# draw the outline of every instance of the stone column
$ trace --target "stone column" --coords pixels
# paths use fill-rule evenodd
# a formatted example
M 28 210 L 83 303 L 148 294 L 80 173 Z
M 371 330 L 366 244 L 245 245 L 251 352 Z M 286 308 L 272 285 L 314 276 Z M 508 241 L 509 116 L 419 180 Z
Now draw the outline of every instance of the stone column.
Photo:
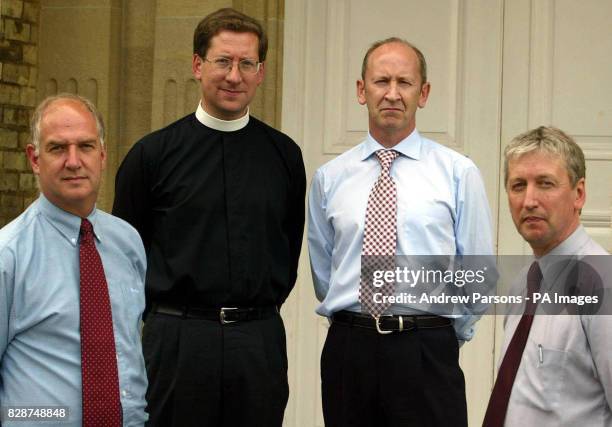
M 251 106 L 252 113 L 256 116 L 272 126 L 279 128 L 281 124 L 282 80 L 284 10 L 284 0 L 261 0 L 257 1 L 247 0 L 233 0 L 234 8 L 257 19 L 263 24 L 269 39 L 268 51 L 265 66 L 265 79 L 258 92 Z
M 113 165 L 117 163 L 117 147 L 119 140 L 120 94 L 123 90 L 121 83 L 121 62 L 123 2 L 119 0 L 42 0 L 40 16 L 41 22 L 40 49 L 39 98 L 62 92 L 69 92 L 85 96 L 95 104 L 105 119 L 106 129 L 107 169 L 103 177 L 103 182 L 98 199 L 98 207 L 107 211 L 112 207 L 115 170 Z

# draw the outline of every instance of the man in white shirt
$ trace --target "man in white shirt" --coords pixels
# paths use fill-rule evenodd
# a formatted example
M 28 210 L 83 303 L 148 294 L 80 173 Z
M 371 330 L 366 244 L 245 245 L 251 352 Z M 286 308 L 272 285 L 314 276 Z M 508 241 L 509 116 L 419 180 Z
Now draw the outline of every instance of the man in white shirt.
M 612 318 L 604 308 L 596 313 L 573 315 L 573 308 L 555 315 L 538 313 L 551 313 L 542 302 L 529 327 L 523 329 L 524 316 L 507 316 L 502 361 L 483 426 L 612 426 L 612 332 Z M 596 266 L 606 259 L 602 257 L 583 257 L 594 255 L 608 255 L 604 249 L 589 237 L 580 223 L 580 213 L 586 199 L 585 180 L 585 160 L 581 149 L 570 137 L 560 130 L 552 127 L 539 127 L 516 137 L 505 150 L 505 181 L 512 218 L 519 233 L 531 246 L 541 273 L 541 293 L 564 286 L 568 272 L 559 275 L 559 260 L 570 264 L 577 258 L 589 263 L 594 259 Z M 603 286 L 609 285 L 610 277 L 600 269 Z M 517 351 L 517 343 L 522 329 L 524 347 Z

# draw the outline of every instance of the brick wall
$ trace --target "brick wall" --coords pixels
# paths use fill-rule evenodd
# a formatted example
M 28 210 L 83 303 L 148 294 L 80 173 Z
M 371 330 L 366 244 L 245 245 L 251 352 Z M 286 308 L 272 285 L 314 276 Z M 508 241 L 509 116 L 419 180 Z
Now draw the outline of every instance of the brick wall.
M 28 120 L 36 103 L 38 26 L 40 5 L 38 0 L 0 0 L 1 7 L 0 32 L 0 227 L 4 225 L 17 216 L 37 197 L 36 182 L 25 155 L 25 147 L 28 141 Z

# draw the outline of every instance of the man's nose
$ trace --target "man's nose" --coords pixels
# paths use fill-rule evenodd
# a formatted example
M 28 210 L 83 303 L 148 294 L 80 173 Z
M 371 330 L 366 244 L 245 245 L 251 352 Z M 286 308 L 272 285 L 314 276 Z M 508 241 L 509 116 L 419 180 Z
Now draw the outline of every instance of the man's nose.
M 77 147 L 74 145 L 69 145 L 67 149 L 66 167 L 69 169 L 77 169 L 81 166 L 80 161 L 79 153 Z
M 226 80 L 233 83 L 240 83 L 242 79 L 242 76 L 239 69 L 239 63 L 237 62 L 233 62 L 231 67 L 229 71 L 227 72 L 226 76 Z
M 397 83 L 395 82 L 390 82 L 388 90 L 385 95 L 385 98 L 390 101 L 396 101 L 400 99 L 401 99 L 399 92 Z
M 539 205 L 539 191 L 535 185 L 527 185 L 525 192 L 525 196 L 523 204 L 525 208 L 530 209 L 536 209 Z

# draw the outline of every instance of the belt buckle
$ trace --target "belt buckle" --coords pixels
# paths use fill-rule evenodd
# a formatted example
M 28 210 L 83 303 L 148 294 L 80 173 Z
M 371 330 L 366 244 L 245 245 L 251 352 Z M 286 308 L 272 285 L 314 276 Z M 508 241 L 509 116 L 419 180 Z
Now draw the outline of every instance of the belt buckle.
M 235 320 L 226 320 L 225 317 L 225 311 L 235 310 L 239 309 L 236 307 L 222 307 L 219 312 L 220 322 L 222 324 L 228 324 L 238 322 Z
M 374 317 L 375 321 L 376 329 L 379 334 L 384 335 L 390 334 L 394 332 L 393 330 L 385 330 L 381 329 L 380 322 L 380 318 L 383 317 L 393 317 L 393 315 L 384 315 L 382 316 L 378 316 Z M 401 332 L 403 329 L 403 320 L 400 315 L 399 320 L 399 331 Z

